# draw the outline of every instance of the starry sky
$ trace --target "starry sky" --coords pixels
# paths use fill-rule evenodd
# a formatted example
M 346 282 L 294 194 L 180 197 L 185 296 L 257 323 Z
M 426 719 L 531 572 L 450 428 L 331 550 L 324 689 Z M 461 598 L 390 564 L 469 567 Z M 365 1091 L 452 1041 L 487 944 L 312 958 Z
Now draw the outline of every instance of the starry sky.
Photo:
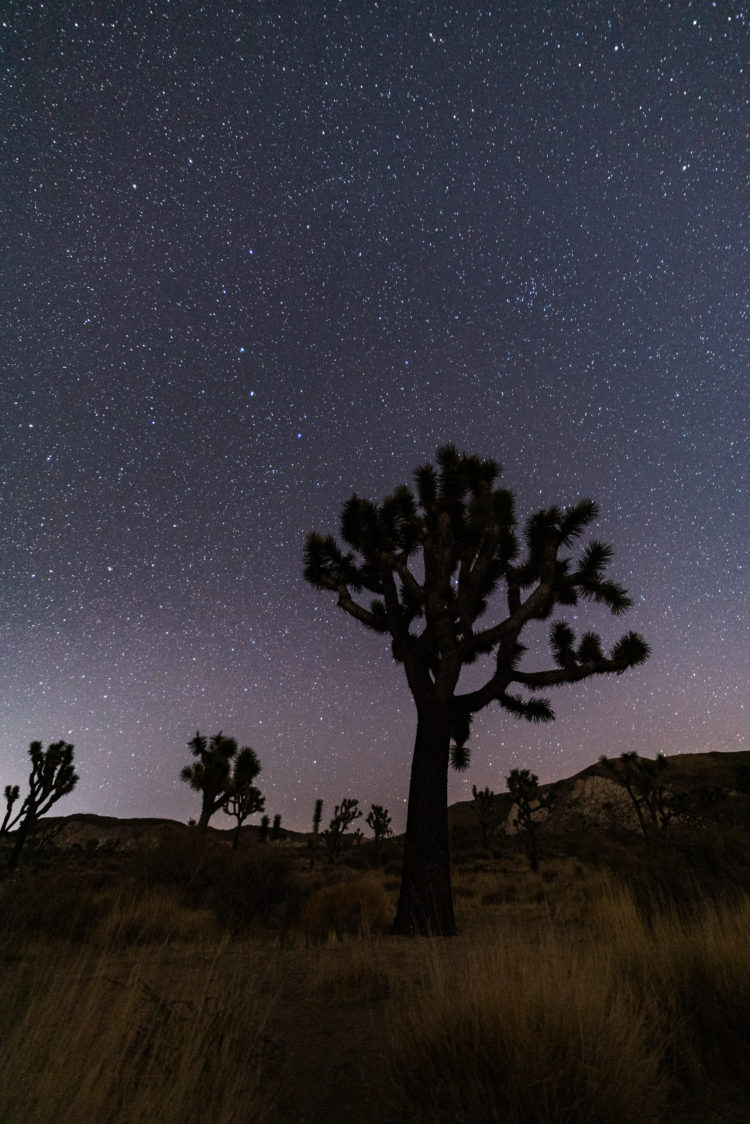
M 545 782 L 575 773 L 603 754 L 750 750 L 748 563 L 749 416 L 748 215 L 748 9 L 741 0 L 582 0 L 445 3 L 440 0 L 132 0 L 5 0 L 0 21 L 2 220 L 0 347 L 0 556 L 0 784 L 23 782 L 30 739 L 73 741 L 81 782 L 56 811 L 188 819 L 199 800 L 179 778 L 193 733 L 222 731 L 257 749 L 267 810 L 292 829 L 309 830 L 315 798 L 323 797 L 325 823 L 343 796 L 386 805 L 403 829 L 416 710 L 385 639 L 365 630 L 301 578 L 305 533 L 337 531 L 340 506 L 354 491 L 379 501 L 446 442 L 501 461 L 521 515 L 590 495 L 602 508 L 593 532 L 616 548 L 610 575 L 628 587 L 636 606 L 618 621 L 594 605 L 578 609 L 578 627 L 599 628 L 609 644 L 631 627 L 650 641 L 654 655 L 641 669 L 553 692 L 556 723 L 531 727 L 493 707 L 474 720 L 470 771 L 450 777 L 450 801 L 470 798 L 472 784 L 503 792 L 508 769 L 528 766 Z

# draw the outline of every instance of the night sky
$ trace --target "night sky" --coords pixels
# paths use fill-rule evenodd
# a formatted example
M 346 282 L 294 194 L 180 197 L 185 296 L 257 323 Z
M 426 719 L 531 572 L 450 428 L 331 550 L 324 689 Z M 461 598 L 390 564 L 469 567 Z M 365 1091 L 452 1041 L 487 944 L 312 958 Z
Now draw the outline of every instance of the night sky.
M 305 533 L 337 531 L 340 507 L 353 491 L 379 501 L 445 444 L 501 460 L 521 516 L 590 495 L 602 508 L 593 533 L 616 548 L 610 575 L 627 586 L 636 605 L 623 619 L 584 603 L 576 627 L 599 628 L 608 643 L 634 628 L 652 644 L 653 657 L 640 669 L 552 692 L 556 723 L 531 727 L 492 707 L 474 721 L 470 771 L 450 777 L 450 801 L 470 798 L 472 784 L 503 792 L 509 768 L 530 767 L 544 782 L 570 775 L 605 754 L 750 750 L 748 559 L 750 417 L 748 8 L 721 0 L 448 3 L 411 0 L 7 2 L 2 6 L 0 395 L 2 514 L 0 785 L 24 781 L 30 739 L 73 741 L 81 782 L 55 811 L 188 819 L 200 801 L 179 778 L 194 731 L 229 733 L 258 752 L 267 811 L 292 829 L 309 830 L 315 799 L 324 798 L 324 822 L 344 795 L 387 805 L 402 829 L 416 710 L 385 638 L 369 633 L 301 578 Z

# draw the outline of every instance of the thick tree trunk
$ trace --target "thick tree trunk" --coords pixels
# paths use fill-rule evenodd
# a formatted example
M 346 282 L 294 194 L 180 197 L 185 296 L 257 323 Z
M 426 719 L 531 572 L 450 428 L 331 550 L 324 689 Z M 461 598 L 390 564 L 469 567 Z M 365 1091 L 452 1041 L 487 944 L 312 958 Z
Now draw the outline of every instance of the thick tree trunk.
M 418 711 L 417 733 L 412 764 L 401 890 L 393 930 L 396 934 L 453 936 L 456 932 L 451 888 L 447 806 L 447 780 L 450 744 L 450 728 L 446 717 L 438 707 L 422 706 Z
M 14 844 L 9 860 L 8 866 L 11 871 L 15 870 L 18 865 L 22 851 L 36 823 L 36 819 L 27 815 L 20 823 L 16 833 Z

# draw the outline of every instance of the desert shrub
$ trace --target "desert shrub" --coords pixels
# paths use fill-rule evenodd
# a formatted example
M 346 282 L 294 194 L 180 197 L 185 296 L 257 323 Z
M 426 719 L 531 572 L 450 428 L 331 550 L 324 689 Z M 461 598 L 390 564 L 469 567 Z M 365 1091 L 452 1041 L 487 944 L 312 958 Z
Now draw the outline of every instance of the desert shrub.
M 300 920 L 302 931 L 309 940 L 325 940 L 332 934 L 341 937 L 345 935 L 362 935 L 386 931 L 391 919 L 391 908 L 387 897 L 381 885 L 369 879 L 326 885 L 315 892 L 304 905 Z
M 288 923 L 298 912 L 299 887 L 293 875 L 291 858 L 287 851 L 274 847 L 257 845 L 235 851 L 223 844 L 194 832 L 167 838 L 155 848 L 140 855 L 137 864 L 138 879 L 145 885 L 154 888 L 167 886 L 177 891 L 182 904 L 193 909 L 211 909 L 224 927 L 237 931 L 264 921 Z
M 132 858 L 133 875 L 148 886 L 171 886 L 180 889 L 186 905 L 200 905 L 216 874 L 217 869 L 226 861 L 227 848 L 195 830 L 165 834 L 155 847 L 150 847 L 137 851 Z
M 234 932 L 263 922 L 269 922 L 285 926 L 294 922 L 303 894 L 300 884 L 294 876 L 291 859 L 285 851 L 270 847 L 258 847 L 246 852 L 228 852 L 224 863 L 214 868 L 210 889 L 205 898 L 205 904 L 213 910 L 221 923 Z
M 519 901 L 519 894 L 514 888 L 509 887 L 501 891 L 491 891 L 482 895 L 481 900 L 481 905 L 488 906 L 502 905 L 508 902 Z
M 700 913 L 707 901 L 718 903 L 740 899 L 750 889 L 750 872 L 747 867 L 745 851 L 731 836 L 710 832 L 683 833 L 676 831 L 651 846 L 636 849 L 616 868 L 619 875 L 630 888 L 646 918 L 653 918 L 666 909 L 676 909 L 684 914 Z
M 4 883 L 0 889 L 0 940 L 6 953 L 31 940 L 55 938 L 79 943 L 90 937 L 108 909 L 106 891 L 97 881 L 78 871 L 51 868 L 31 872 L 25 869 Z
M 173 892 L 157 891 L 133 883 L 123 886 L 115 896 L 97 927 L 94 936 L 96 941 L 106 947 L 128 946 L 152 944 L 166 945 L 176 941 L 189 942 L 215 939 L 217 927 L 215 915 L 208 910 L 188 909 L 181 904 L 178 895 Z
M 383 951 L 368 940 L 322 947 L 307 976 L 306 985 L 316 998 L 324 998 L 329 1002 L 358 1006 L 383 1001 L 396 992 L 390 966 L 386 957 L 378 954 Z

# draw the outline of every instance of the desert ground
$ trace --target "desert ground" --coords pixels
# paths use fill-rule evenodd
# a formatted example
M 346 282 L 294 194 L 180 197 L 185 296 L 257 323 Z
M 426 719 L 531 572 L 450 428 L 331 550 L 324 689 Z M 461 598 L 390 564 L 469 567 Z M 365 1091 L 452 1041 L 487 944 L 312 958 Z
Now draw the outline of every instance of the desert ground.
M 64 849 L 32 848 L 18 870 L 0 882 L 1 1005 L 0 1120 L 5 1124 L 71 1124 L 86 1120 L 128 1124 L 210 1119 L 215 1124 L 329 1124 L 343 1119 L 378 1124 L 415 1121 L 600 1124 L 733 1124 L 750 1120 L 750 835 L 744 802 L 736 802 L 715 819 L 675 826 L 649 843 L 631 830 L 598 827 L 539 835 L 540 869 L 530 870 L 521 837 L 496 833 L 483 848 L 468 807 L 454 815 L 453 886 L 459 935 L 451 939 L 390 936 L 399 884 L 401 840 L 351 842 L 335 864 L 319 848 L 311 869 L 309 841 L 301 836 L 261 845 L 249 832 L 236 852 L 220 834 L 165 830 L 126 848 L 92 840 Z

